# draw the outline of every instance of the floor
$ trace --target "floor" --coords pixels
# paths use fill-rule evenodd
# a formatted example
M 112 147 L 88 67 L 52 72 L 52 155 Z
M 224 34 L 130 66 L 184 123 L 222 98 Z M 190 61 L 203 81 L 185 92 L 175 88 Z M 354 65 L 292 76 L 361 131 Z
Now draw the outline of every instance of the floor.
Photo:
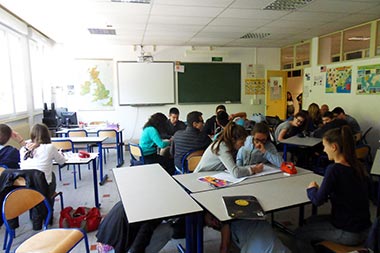
M 82 166 L 81 170 L 82 174 L 82 180 L 78 182 L 78 188 L 74 190 L 72 170 L 62 169 L 62 181 L 57 180 L 57 191 L 63 192 L 65 206 L 69 206 L 76 207 L 80 206 L 93 207 L 94 205 L 93 183 L 92 178 L 92 171 L 88 170 L 86 166 Z M 99 197 L 101 205 L 101 210 L 102 216 L 106 215 L 115 203 L 119 201 L 119 197 L 113 176 L 112 169 L 116 164 L 116 152 L 111 150 L 107 157 L 107 163 L 104 170 L 109 178 L 103 186 L 99 186 Z M 210 228 L 205 228 L 204 233 L 204 253 L 219 253 L 220 233 Z M 276 212 L 275 216 L 275 220 L 280 222 L 287 227 L 291 229 L 296 229 L 298 222 L 298 208 L 293 208 L 287 210 Z M 31 228 L 31 222 L 28 221 L 28 215 L 24 215 L 20 220 L 21 227 L 16 230 L 16 238 L 14 239 L 12 251 L 23 241 L 34 233 Z M 177 240 L 171 239 L 160 252 L 163 253 L 174 253 L 178 252 L 177 247 L 178 243 L 185 244 L 183 239 Z M 278 229 L 275 229 L 278 235 L 289 249 L 294 249 L 292 237 L 288 234 L 283 232 Z M 88 234 L 91 253 L 96 253 L 96 231 Z M 54 222 L 52 227 L 58 227 L 60 206 L 58 197 L 55 204 Z M 78 253 L 84 252 L 83 245 L 78 245 L 72 252 Z M 328 205 L 324 205 L 323 207 L 318 209 L 319 213 L 325 212 L 330 209 Z M 310 206 L 305 207 L 305 217 L 309 216 L 311 212 Z M 4 237 L 4 225 L 0 230 L 0 238 Z M 124 166 L 129 165 L 128 152 L 125 156 L 126 160 Z M 268 215 L 269 222 L 271 215 Z M 56 174 L 58 178 L 57 170 Z

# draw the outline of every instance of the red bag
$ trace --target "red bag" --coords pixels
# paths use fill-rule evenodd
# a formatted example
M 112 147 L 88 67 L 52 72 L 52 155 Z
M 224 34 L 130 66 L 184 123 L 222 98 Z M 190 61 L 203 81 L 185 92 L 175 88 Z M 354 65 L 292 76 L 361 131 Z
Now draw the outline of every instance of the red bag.
M 92 208 L 83 207 L 79 207 L 75 210 L 70 206 L 63 209 L 60 214 L 59 225 L 60 228 L 81 228 L 87 232 L 91 232 L 92 231 L 97 230 L 101 220 L 101 215 L 99 209 L 94 207 Z

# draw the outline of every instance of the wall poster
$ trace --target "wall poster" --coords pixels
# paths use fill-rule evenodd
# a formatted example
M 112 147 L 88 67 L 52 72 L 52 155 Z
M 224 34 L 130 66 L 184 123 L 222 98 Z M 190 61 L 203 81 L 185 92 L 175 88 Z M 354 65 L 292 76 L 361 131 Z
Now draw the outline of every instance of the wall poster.
M 326 93 L 351 93 L 352 75 L 352 70 L 351 66 L 345 66 L 341 67 L 333 68 L 329 68 L 327 69 L 326 82 Z
M 380 94 L 380 64 L 375 65 L 358 66 L 357 83 L 357 94 Z

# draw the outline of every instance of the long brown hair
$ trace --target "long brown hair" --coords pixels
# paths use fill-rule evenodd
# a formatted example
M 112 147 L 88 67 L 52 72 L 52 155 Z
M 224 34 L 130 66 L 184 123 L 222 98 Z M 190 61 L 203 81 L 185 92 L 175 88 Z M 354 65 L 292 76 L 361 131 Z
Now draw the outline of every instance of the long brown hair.
M 339 151 L 344 157 L 348 164 L 352 167 L 359 178 L 363 180 L 368 174 L 364 166 L 357 158 L 355 151 L 355 143 L 352 132 L 349 126 L 345 125 L 340 129 L 338 128 L 327 131 L 323 136 L 324 140 L 331 144 L 333 143 L 337 144 Z
M 218 154 L 219 152 L 219 148 L 221 143 L 224 142 L 228 148 L 229 152 L 232 154 L 237 151 L 234 149 L 234 145 L 236 141 L 241 139 L 245 139 L 248 135 L 247 131 L 241 126 L 233 122 L 229 122 L 225 127 L 218 137 L 213 143 L 211 148 L 213 153 Z
M 44 124 L 36 124 L 32 127 L 31 131 L 30 136 L 33 143 L 40 144 L 46 144 L 51 143 L 50 133 L 48 127 Z

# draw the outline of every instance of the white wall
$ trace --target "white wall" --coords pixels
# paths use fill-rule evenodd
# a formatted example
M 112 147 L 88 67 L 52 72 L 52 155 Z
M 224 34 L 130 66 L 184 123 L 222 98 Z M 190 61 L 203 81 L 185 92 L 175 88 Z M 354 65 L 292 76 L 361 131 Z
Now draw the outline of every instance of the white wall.
M 320 105 L 325 104 L 329 105 L 330 110 L 333 110 L 337 106 L 342 107 L 346 113 L 354 117 L 360 124 L 362 131 L 366 131 L 369 127 L 373 127 L 367 138 L 366 138 L 371 146 L 373 153 L 379 148 L 380 132 L 380 95 L 356 95 L 357 85 L 356 79 L 357 77 L 357 67 L 365 65 L 378 64 L 380 63 L 380 58 L 378 57 L 367 60 L 353 60 L 342 63 L 338 63 L 327 65 L 327 68 L 345 66 L 352 66 L 352 78 L 351 93 L 349 94 L 335 93 L 325 94 L 325 85 L 318 86 L 311 85 L 308 90 L 309 96 L 305 96 L 305 89 L 303 95 L 303 107 L 307 108 L 310 103 L 314 102 Z M 311 69 L 312 73 L 312 81 L 313 77 L 320 74 L 320 66 L 314 64 Z M 316 55 L 316 51 L 314 49 L 312 57 Z M 317 40 L 313 40 L 313 43 L 317 43 Z M 305 79 L 304 82 L 306 84 Z
M 172 104 L 161 106 L 138 107 L 124 106 L 119 106 L 117 92 L 116 61 L 135 61 L 140 53 L 140 48 L 135 51 L 133 46 L 91 45 L 86 45 L 64 46 L 58 45 L 56 49 L 56 55 L 59 60 L 57 69 L 61 74 L 56 74 L 61 78 L 54 84 L 64 86 L 70 83 L 70 72 L 62 75 L 62 70 L 69 70 L 68 66 L 72 66 L 73 60 L 81 58 L 102 59 L 113 59 L 114 63 L 114 92 L 113 96 L 115 110 L 111 111 L 82 111 L 70 101 L 60 98 L 55 107 L 69 107 L 70 110 L 77 111 L 78 119 L 82 121 L 87 122 L 98 120 L 107 120 L 110 122 L 119 122 L 124 129 L 124 141 L 139 139 L 143 126 L 151 114 L 158 112 L 162 112 L 167 115 L 170 107 L 175 106 L 180 109 L 180 120 L 186 120 L 186 116 L 190 111 L 197 110 L 202 112 L 205 120 L 214 114 L 217 104 L 207 104 L 185 105 Z M 256 113 L 264 113 L 265 109 L 264 104 L 264 95 L 256 96 L 262 101 L 260 105 L 254 105 L 250 103 L 254 95 L 244 95 L 244 80 L 246 76 L 248 64 L 265 64 L 266 69 L 277 70 L 280 68 L 280 53 L 279 49 L 237 48 L 214 48 L 214 50 L 224 52 L 223 59 L 224 62 L 242 62 L 242 85 L 241 104 L 230 104 L 226 105 L 227 109 L 229 113 L 244 111 L 249 115 Z M 151 52 L 155 61 L 211 62 L 211 55 L 191 56 L 185 56 L 185 52 L 191 47 L 171 47 L 157 46 L 155 51 L 150 47 L 144 47 L 145 52 Z

